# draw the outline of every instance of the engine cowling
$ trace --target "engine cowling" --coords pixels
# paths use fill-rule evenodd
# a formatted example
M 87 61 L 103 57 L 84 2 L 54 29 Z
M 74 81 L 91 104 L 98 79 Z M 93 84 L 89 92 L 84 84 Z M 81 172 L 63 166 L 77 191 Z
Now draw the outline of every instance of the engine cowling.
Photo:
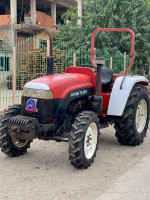
M 44 117 L 51 117 L 65 115 L 66 113 L 67 108 L 70 102 L 76 99 L 91 95 L 93 95 L 94 91 L 93 84 L 90 76 L 86 74 L 72 73 L 63 73 L 61 74 L 44 76 L 33 80 L 27 83 L 24 87 L 24 91 L 29 90 L 30 90 L 30 92 L 26 94 L 26 92 L 23 93 L 22 100 L 22 112 L 27 114 L 31 116 Z

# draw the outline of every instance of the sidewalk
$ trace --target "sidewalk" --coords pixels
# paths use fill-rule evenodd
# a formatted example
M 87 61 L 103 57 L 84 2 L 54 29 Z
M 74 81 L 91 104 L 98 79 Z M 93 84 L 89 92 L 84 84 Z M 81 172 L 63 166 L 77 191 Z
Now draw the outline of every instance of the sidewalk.
M 149 200 L 150 198 L 150 155 L 149 155 L 142 160 L 129 171 L 122 176 L 117 179 L 114 185 L 110 186 L 110 188 L 103 193 L 97 200 Z

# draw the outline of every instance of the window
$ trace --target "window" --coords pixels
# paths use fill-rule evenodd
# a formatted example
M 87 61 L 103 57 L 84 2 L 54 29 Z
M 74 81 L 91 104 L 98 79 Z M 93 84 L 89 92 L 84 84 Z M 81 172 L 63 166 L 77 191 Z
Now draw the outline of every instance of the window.
M 47 40 L 40 40 L 40 48 L 41 48 L 45 47 L 46 49 L 47 45 Z
M 9 71 L 10 69 L 9 64 L 10 58 L 8 57 L 0 57 L 0 71 Z

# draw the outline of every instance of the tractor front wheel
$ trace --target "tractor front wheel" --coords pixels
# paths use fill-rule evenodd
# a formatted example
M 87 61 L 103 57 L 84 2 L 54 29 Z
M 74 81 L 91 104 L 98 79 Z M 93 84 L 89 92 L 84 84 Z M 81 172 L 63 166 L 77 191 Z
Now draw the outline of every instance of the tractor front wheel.
M 117 118 L 116 121 L 115 126 L 116 132 L 116 136 L 121 144 L 127 145 L 131 145 L 135 146 L 138 145 L 143 142 L 144 138 L 145 136 L 146 138 L 146 133 L 148 128 L 149 120 L 149 99 L 148 92 L 145 86 L 139 85 L 135 85 L 132 90 L 128 99 L 124 112 L 122 116 Z
M 0 119 L 0 143 L 1 151 L 7 155 L 10 156 L 18 156 L 24 154 L 26 151 L 30 146 L 31 141 L 14 138 L 9 135 L 8 127 L 9 119 L 14 116 L 18 115 L 21 111 L 21 105 L 14 105 L 5 110 L 2 115 Z
M 98 148 L 98 142 L 100 133 L 99 130 L 99 120 L 96 114 L 90 111 L 84 111 L 80 113 L 79 113 L 75 120 L 74 124 L 72 126 L 72 130 L 70 134 L 69 143 L 69 159 L 71 160 L 71 164 L 75 167 L 79 169 L 82 168 L 88 168 L 94 160 L 95 155 L 96 157 L 96 152 Z

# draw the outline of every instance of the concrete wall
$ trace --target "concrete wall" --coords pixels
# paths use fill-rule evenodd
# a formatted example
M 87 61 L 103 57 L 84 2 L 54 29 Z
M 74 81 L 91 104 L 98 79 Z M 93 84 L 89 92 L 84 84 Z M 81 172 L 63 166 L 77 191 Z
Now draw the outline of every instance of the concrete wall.
M 5 86 L 6 86 L 7 78 L 7 77 L 9 74 L 9 72 L 4 71 L 0 71 L 0 87 Z
M 0 38 L 3 38 L 8 41 L 9 39 L 9 35 L 8 31 L 4 30 L 0 30 Z

